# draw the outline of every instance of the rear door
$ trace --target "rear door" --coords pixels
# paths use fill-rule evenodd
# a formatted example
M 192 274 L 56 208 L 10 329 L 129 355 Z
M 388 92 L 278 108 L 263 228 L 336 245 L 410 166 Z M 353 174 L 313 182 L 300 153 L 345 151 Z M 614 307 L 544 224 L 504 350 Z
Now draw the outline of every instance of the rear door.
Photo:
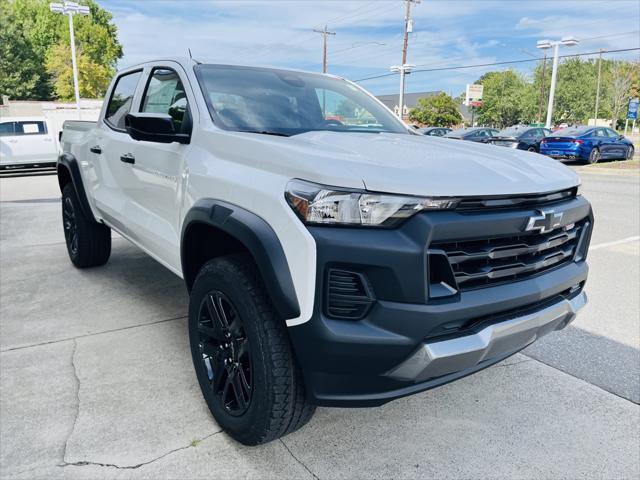
M 132 165 L 126 161 L 131 156 L 135 141 L 125 131 L 125 117 L 131 110 L 137 95 L 143 72 L 142 68 L 130 71 L 126 71 L 117 77 L 109 95 L 107 104 L 104 110 L 104 115 L 96 130 L 95 141 L 91 142 L 87 155 L 89 167 L 85 175 L 85 180 L 92 192 L 96 207 L 111 226 L 135 241 L 139 240 L 134 224 L 143 220 L 138 218 L 125 192 L 130 191 L 133 184 Z

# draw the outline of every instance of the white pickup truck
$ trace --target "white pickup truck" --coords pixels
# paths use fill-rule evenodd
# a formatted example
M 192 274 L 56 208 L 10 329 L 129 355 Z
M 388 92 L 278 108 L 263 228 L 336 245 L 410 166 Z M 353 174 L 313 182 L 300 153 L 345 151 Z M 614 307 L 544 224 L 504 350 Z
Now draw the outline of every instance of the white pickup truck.
M 193 363 L 204 398 L 218 423 L 242 444 L 262 444 L 302 427 L 317 406 L 373 406 L 450 382 L 503 360 L 549 332 L 565 327 L 585 303 L 586 259 L 593 223 L 591 206 L 579 191 L 579 177 L 564 165 L 535 153 L 416 135 L 377 100 L 355 84 L 335 76 L 276 69 L 198 63 L 190 59 L 169 59 L 141 64 L 119 72 L 111 84 L 98 122 L 66 122 L 58 168 L 65 236 L 71 261 L 79 268 L 103 265 L 110 256 L 112 229 L 128 239 L 184 280 L 190 295 L 188 323 Z
M 20 169 L 27 167 L 50 167 L 56 164 L 58 153 L 58 143 L 50 123 L 43 117 L 2 117 L 0 121 L 0 170 Z

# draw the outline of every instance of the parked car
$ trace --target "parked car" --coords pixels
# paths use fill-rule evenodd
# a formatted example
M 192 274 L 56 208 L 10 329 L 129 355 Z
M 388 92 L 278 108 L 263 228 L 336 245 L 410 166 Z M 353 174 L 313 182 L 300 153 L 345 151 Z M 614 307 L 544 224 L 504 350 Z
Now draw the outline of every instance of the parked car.
M 54 166 L 58 156 L 57 142 L 53 133 L 49 128 L 47 120 L 41 117 L 5 117 L 0 120 L 0 169 L 13 169 L 29 167 L 39 167 Z
M 473 127 L 471 128 L 453 130 L 445 135 L 443 136 L 446 138 L 451 138 L 456 139 L 476 142 L 485 143 L 496 134 L 499 133 L 497 129 L 482 127 Z
M 550 129 L 534 127 L 518 126 L 514 126 L 502 130 L 493 137 L 488 140 L 487 143 L 500 146 L 534 152 L 538 152 L 540 141 L 547 135 L 551 133 Z
M 558 159 L 578 159 L 591 164 L 596 163 L 602 159 L 632 159 L 634 154 L 634 147 L 631 141 L 610 128 L 586 126 L 577 126 L 558 130 L 542 140 L 540 146 L 540 153 Z
M 593 220 L 590 204 L 580 193 L 578 174 L 557 161 L 515 150 L 478 147 L 474 144 L 421 139 L 371 95 L 352 82 L 332 76 L 279 69 L 203 64 L 187 59 L 154 60 L 118 72 L 107 91 L 107 101 L 98 122 L 65 122 L 58 168 L 64 234 L 70 260 L 78 269 L 106 264 L 111 252 L 111 230 L 117 231 L 184 280 L 189 294 L 188 330 L 192 359 L 202 394 L 217 423 L 239 442 L 253 445 L 273 440 L 305 425 L 317 406 L 374 406 L 459 379 L 505 359 L 551 331 L 563 329 L 586 303 L 587 253 Z M 329 119 L 335 106 L 347 103 L 369 118 L 366 125 Z
M 430 136 L 436 136 L 440 137 L 445 135 L 452 131 L 452 129 L 444 127 L 424 127 L 426 128 L 421 128 L 417 130 L 419 134 Z

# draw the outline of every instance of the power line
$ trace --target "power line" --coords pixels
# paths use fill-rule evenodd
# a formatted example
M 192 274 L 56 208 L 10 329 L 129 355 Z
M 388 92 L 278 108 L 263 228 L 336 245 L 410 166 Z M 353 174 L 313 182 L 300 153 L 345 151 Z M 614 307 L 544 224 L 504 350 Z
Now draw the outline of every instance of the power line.
M 543 60 L 542 58 L 538 58 L 534 59 L 525 59 L 479 64 L 447 67 L 413 70 L 412 74 L 424 72 L 428 72 L 454 70 L 491 66 L 526 63 L 535 62 Z M 576 54 L 561 55 L 559 58 L 581 57 L 582 56 L 599 55 L 599 50 L 594 52 L 588 52 Z M 387 73 L 379 75 L 357 79 L 353 82 L 361 82 L 395 75 L 393 73 Z M 609 50 L 605 53 L 616 53 L 634 51 L 640 50 L 640 46 L 639 48 L 632 48 Z

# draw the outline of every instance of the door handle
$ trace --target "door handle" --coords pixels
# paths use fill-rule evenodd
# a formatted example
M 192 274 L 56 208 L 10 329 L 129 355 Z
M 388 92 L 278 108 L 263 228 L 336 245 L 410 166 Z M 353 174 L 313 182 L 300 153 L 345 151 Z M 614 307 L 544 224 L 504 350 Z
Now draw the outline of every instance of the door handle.
M 135 158 L 132 154 L 128 153 L 126 154 L 121 156 L 120 159 L 122 162 L 130 164 L 135 164 Z
M 91 147 L 90 150 L 93 153 L 97 154 L 101 154 L 102 152 L 101 147 L 98 145 Z

